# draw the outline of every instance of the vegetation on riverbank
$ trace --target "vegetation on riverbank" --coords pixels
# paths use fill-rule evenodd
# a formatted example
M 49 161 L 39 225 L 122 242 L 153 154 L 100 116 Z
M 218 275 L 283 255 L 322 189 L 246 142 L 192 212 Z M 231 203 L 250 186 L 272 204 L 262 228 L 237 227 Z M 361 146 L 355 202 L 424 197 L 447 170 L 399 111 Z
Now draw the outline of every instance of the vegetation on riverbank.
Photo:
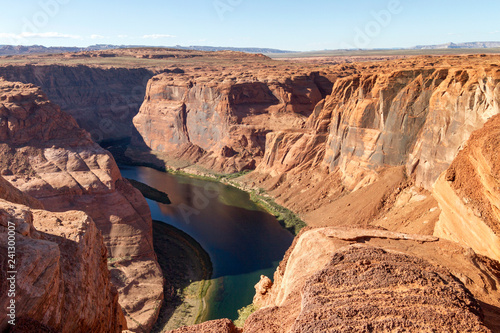
M 242 308 L 238 310 L 238 317 L 234 322 L 234 323 L 237 327 L 241 328 L 243 327 L 245 322 L 250 315 L 257 310 L 258 310 L 257 305 L 256 307 L 253 303 L 249 305 Z
M 207 304 L 206 299 L 211 284 L 212 264 L 208 254 L 197 241 L 179 229 L 160 221 L 153 221 L 154 248 L 167 283 L 164 288 L 165 299 L 155 326 L 152 332 L 162 332 L 188 325 L 193 325 L 201 322 L 207 311 Z
M 262 207 L 269 213 L 276 217 L 276 218 L 282 226 L 284 228 L 290 231 L 293 235 L 298 235 L 301 229 L 307 226 L 305 222 L 300 219 L 297 215 L 290 210 L 278 204 L 271 198 L 267 196 L 262 195 L 260 191 L 252 191 L 250 194 L 250 199 Z

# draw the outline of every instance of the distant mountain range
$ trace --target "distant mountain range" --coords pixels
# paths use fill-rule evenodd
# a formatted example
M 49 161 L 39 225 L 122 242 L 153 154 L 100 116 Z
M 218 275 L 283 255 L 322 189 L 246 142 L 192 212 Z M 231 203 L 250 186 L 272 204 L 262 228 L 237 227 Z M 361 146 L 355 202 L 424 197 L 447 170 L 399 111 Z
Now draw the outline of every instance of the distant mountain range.
M 47 54 L 71 52 L 93 51 L 128 48 L 147 47 L 151 46 L 139 45 L 119 45 L 97 44 L 86 47 L 47 47 L 40 45 L 22 46 L 4 45 L 0 45 L 0 56 L 31 54 Z M 277 49 L 263 48 L 248 48 L 226 47 L 200 46 L 183 46 L 178 45 L 174 46 L 165 47 L 165 48 L 190 50 L 205 51 L 222 51 L 226 50 L 231 51 L 236 51 L 250 53 L 287 53 L 292 52 Z
M 110 49 L 121 48 L 123 47 L 112 45 L 95 45 L 84 48 L 76 47 L 47 47 L 40 45 L 23 46 L 19 45 L 18 46 L 10 45 L 0 45 L 0 56 L 12 55 L 33 54 L 47 54 L 58 53 L 73 52 L 90 51 L 103 50 Z
M 97 44 L 86 47 L 47 47 L 40 45 L 22 46 L 4 45 L 0 45 L 0 56 L 31 54 L 47 54 L 71 52 L 94 51 L 128 48 L 151 47 L 144 45 L 121 45 Z M 236 51 L 250 53 L 258 53 L 277 54 L 292 53 L 295 51 L 289 51 L 277 49 L 265 48 L 259 48 L 225 47 L 203 46 L 183 46 L 177 45 L 164 47 L 170 49 L 177 49 L 203 51 Z M 432 45 L 420 45 L 406 49 L 408 50 L 422 50 L 445 49 L 471 49 L 494 48 L 500 48 L 500 42 L 483 42 L 451 43 Z M 390 50 L 396 49 L 401 50 L 406 50 L 402 48 L 394 48 Z
M 179 49 L 183 49 L 201 51 L 236 51 L 250 53 L 291 53 L 295 51 L 282 50 L 269 48 L 248 48 L 228 47 L 224 47 L 202 46 L 190 46 L 186 47 L 178 45 L 171 48 Z
M 422 45 L 416 46 L 410 49 L 471 49 L 492 48 L 496 48 L 500 47 L 500 42 L 475 42 L 457 43 L 453 43 L 451 42 L 446 44 L 428 45 Z

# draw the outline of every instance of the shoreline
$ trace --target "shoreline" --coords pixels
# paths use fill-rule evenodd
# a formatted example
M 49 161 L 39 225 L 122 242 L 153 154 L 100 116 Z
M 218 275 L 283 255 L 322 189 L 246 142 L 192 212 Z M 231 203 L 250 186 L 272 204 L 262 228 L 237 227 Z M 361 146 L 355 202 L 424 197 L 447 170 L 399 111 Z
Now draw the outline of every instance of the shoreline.
M 283 206 L 277 204 L 271 196 L 266 194 L 264 190 L 247 187 L 233 181 L 232 180 L 252 172 L 252 170 L 244 171 L 232 174 L 218 174 L 207 170 L 203 171 L 196 169 L 201 167 L 182 161 L 175 161 L 176 166 L 170 165 L 168 159 L 162 158 L 161 153 L 154 154 L 153 152 L 145 153 L 144 151 L 129 148 L 117 150 L 112 148 L 110 151 L 118 163 L 123 165 L 148 167 L 163 172 L 219 183 L 236 188 L 249 194 L 251 200 L 265 211 L 276 218 L 282 227 L 290 232 L 292 235 L 297 236 L 302 228 L 308 226 L 297 214 Z
M 210 298 L 212 267 L 212 263 L 208 254 L 195 239 L 184 232 L 162 221 L 153 220 L 153 234 L 155 251 L 166 282 L 164 289 L 165 298 L 157 320 L 151 332 L 162 332 L 172 330 L 184 326 L 194 325 L 202 322 L 208 313 L 208 305 L 207 298 Z
M 119 165 L 128 166 L 144 166 L 165 173 L 218 183 L 238 189 L 248 194 L 250 200 L 264 211 L 276 218 L 280 225 L 295 237 L 306 224 L 291 211 L 275 203 L 269 195 L 265 195 L 263 190 L 246 187 L 233 180 L 253 171 L 245 171 L 233 174 L 217 174 L 208 170 L 204 172 L 194 165 L 185 165 L 181 167 L 173 167 L 166 161 L 155 155 L 140 151 L 128 150 L 126 155 L 124 151 L 117 156 L 113 154 Z M 209 315 L 209 303 L 217 290 L 219 281 L 211 279 L 212 275 L 210 269 L 210 275 L 206 278 L 194 283 L 191 287 L 200 291 L 193 307 L 193 292 L 186 288 L 179 295 L 188 299 L 188 302 L 179 302 L 168 305 L 165 311 L 172 313 L 167 321 L 161 318 L 163 312 L 160 312 L 159 318 L 152 332 L 163 332 L 185 326 L 194 325 L 206 321 Z M 188 240 L 192 240 L 191 244 L 200 249 L 207 256 L 211 268 L 210 257 L 196 240 L 184 232 L 163 222 L 159 223 L 168 226 L 181 236 L 185 235 Z M 155 238 L 155 251 L 160 262 L 160 256 L 156 250 L 159 243 Z M 166 290 L 164 303 L 168 303 Z M 203 261 L 197 254 L 198 260 Z M 159 233 L 155 230 L 154 236 Z M 291 223 L 286 219 L 292 219 Z M 156 224 L 160 221 L 152 221 Z

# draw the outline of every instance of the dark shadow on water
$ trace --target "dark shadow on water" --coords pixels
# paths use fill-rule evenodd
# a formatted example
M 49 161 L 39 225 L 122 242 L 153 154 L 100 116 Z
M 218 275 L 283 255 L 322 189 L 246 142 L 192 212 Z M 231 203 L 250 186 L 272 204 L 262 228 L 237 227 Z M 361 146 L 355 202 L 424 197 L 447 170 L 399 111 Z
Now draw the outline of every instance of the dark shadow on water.
M 157 221 L 153 221 L 153 228 L 154 248 L 165 279 L 164 292 L 164 302 L 160 310 L 157 322 L 151 332 L 161 332 L 172 316 L 176 308 L 180 306 L 184 301 L 180 293 L 194 281 L 209 280 L 212 274 L 212 268 L 210 258 L 208 254 L 194 239 L 185 233 L 163 222 Z
M 254 286 L 259 280 L 260 274 L 271 276 L 293 240 L 293 235 L 279 224 L 275 217 L 262 210 L 251 201 L 248 194 L 235 188 L 218 183 L 174 175 L 149 168 L 121 165 L 121 172 L 124 177 L 137 180 L 168 194 L 172 204 L 166 205 L 147 199 L 153 219 L 163 221 L 181 230 L 196 240 L 210 256 L 213 267 L 212 279 L 216 291 L 209 305 L 209 320 L 226 317 L 233 318 L 237 315 L 237 310 L 251 303 L 254 293 Z M 161 244 L 155 237 L 155 248 Z
M 213 278 L 245 274 L 272 267 L 281 259 L 293 240 L 293 235 L 281 227 L 275 217 L 259 209 L 250 199 L 248 194 L 235 188 L 212 182 L 177 176 L 142 167 L 127 167 L 121 166 L 121 172 L 126 177 L 140 181 L 168 194 L 172 204 L 167 206 L 147 199 L 153 219 L 161 220 L 185 232 L 196 240 L 209 254 L 212 259 L 214 271 Z
M 132 136 L 123 138 L 106 140 L 99 143 L 101 147 L 109 151 L 113 156 L 118 165 L 131 166 L 141 166 L 148 167 L 165 172 L 166 170 L 165 163 L 161 160 L 151 153 L 151 149 L 146 145 L 142 137 L 138 132 L 135 126 L 132 130 Z M 137 156 L 131 157 L 126 153 L 129 148 L 133 150 Z

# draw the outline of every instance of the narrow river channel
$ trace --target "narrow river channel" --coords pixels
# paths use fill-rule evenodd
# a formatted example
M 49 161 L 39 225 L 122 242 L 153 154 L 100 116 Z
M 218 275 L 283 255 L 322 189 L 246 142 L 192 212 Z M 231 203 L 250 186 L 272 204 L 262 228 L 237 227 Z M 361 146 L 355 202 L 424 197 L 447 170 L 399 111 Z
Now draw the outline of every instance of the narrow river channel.
M 209 254 L 213 265 L 212 288 L 208 302 L 208 310 L 206 320 L 223 318 L 236 319 L 238 309 L 251 303 L 254 293 L 254 286 L 259 280 L 261 274 L 272 277 L 276 267 L 293 240 L 292 234 L 282 228 L 276 219 L 251 201 L 247 192 L 219 183 L 183 176 L 174 175 L 145 167 L 119 166 L 124 177 L 139 181 L 167 193 L 172 203 L 167 205 L 147 199 L 153 219 L 167 223 L 185 232 L 195 239 Z

